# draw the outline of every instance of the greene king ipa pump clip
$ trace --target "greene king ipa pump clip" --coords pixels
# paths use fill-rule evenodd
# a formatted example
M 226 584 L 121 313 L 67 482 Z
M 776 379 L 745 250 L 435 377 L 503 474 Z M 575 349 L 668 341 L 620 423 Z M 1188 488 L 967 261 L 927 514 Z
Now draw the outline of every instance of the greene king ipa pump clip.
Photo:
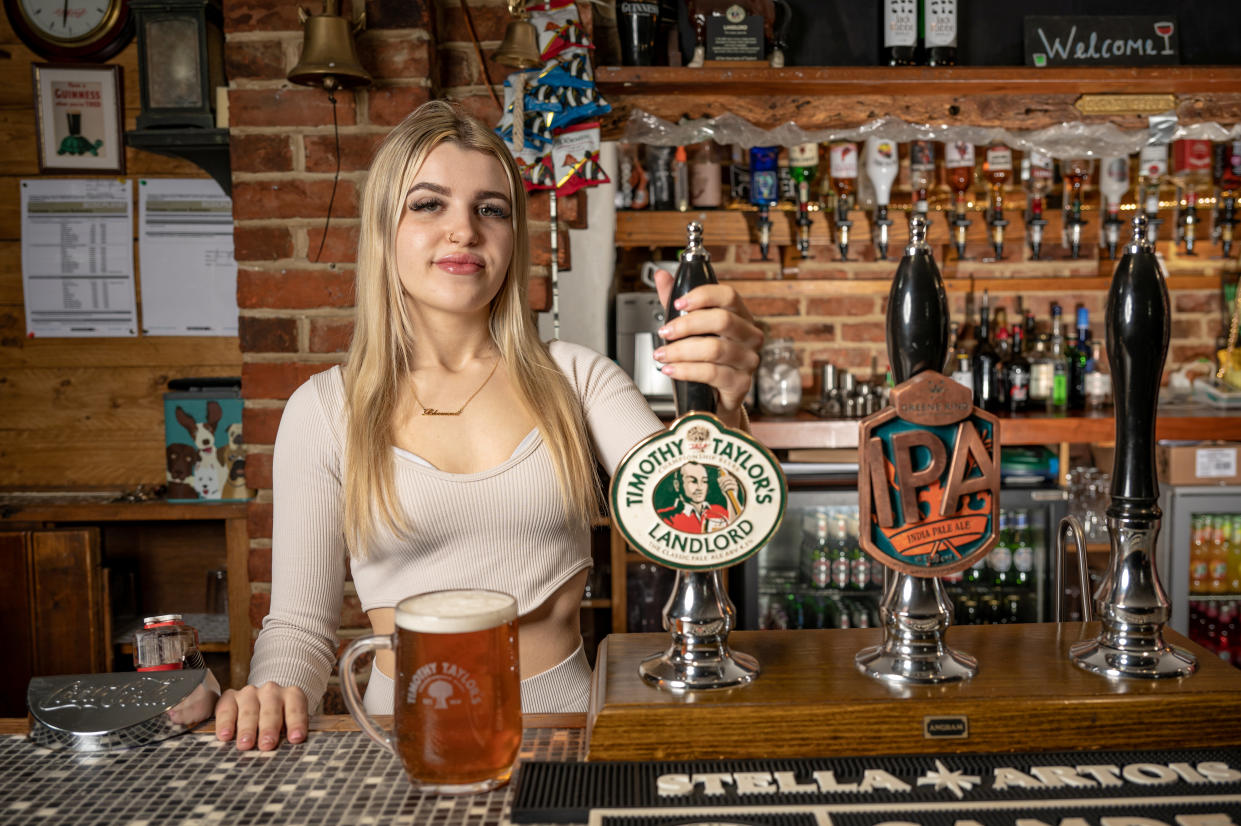
M 788 492 L 781 468 L 769 451 L 746 433 L 730 429 L 715 416 L 716 396 L 710 385 L 675 380 L 674 388 L 678 417 L 668 428 L 636 445 L 622 461 L 613 478 L 610 493 L 612 511 L 622 534 L 633 547 L 653 561 L 678 570 L 673 591 L 664 610 L 664 625 L 673 637 L 667 651 L 645 659 L 638 668 L 645 682 L 672 691 L 723 689 L 746 684 L 758 677 L 760 666 L 752 656 L 729 650 L 727 638 L 735 623 L 735 609 L 720 581 L 719 570 L 745 560 L 765 545 L 780 524 Z M 682 254 L 666 312 L 669 321 L 683 314 L 674 307 L 676 300 L 698 286 L 717 283 L 697 222 L 688 224 L 689 244 Z

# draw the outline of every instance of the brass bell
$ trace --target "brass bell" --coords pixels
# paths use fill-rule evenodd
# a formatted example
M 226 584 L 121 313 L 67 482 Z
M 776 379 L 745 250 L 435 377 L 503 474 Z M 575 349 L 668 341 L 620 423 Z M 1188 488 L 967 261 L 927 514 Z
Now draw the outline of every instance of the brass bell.
M 524 0 L 509 0 L 509 12 L 516 18 L 508 23 L 503 41 L 493 56 L 493 60 L 499 64 L 518 69 L 542 68 L 543 62 L 538 44 L 538 35 L 534 26 L 526 17 L 525 4 Z
M 288 80 L 299 85 L 320 86 L 329 92 L 371 85 L 372 78 L 360 63 L 356 50 L 350 23 L 339 15 L 339 0 L 325 0 L 323 15 L 310 15 L 299 7 L 299 14 L 304 24 L 304 44 L 301 59 L 288 75 Z M 356 28 L 361 28 L 361 21 Z

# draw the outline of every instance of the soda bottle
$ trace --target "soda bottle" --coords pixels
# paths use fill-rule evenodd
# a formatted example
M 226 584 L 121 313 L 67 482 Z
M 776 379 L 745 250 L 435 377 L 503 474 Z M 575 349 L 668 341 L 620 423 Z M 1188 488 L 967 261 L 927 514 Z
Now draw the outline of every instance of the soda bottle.
M 1203 594 L 1209 592 L 1209 557 L 1207 537 L 1209 532 L 1207 527 L 1208 523 L 1207 516 L 1196 514 L 1191 519 L 1190 574 L 1190 594 Z

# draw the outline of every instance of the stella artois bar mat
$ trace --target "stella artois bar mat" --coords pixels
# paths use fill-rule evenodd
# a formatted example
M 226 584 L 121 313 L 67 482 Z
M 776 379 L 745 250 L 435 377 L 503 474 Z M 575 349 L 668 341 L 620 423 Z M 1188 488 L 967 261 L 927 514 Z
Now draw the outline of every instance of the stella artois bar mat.
M 511 816 L 514 823 L 690 824 L 694 823 L 947 824 L 974 821 L 982 825 L 1035 826 L 1046 823 L 1202 826 L 1241 824 L 1241 749 L 1202 749 L 1198 750 L 852 757 L 799 759 L 591 763 L 531 762 L 521 764 Z M 1138 814 L 1154 819 L 1133 821 Z

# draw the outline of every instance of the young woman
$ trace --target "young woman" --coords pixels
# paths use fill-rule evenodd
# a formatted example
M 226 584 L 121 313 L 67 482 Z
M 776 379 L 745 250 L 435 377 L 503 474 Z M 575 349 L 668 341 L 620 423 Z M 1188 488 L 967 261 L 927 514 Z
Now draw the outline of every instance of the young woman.
M 580 636 L 579 609 L 590 557 L 589 523 L 602 507 L 595 462 L 611 473 L 632 446 L 662 426 L 628 376 L 611 361 L 583 347 L 562 342 L 542 343 L 526 303 L 529 253 L 525 190 L 507 147 L 491 130 L 446 102 L 433 100 L 410 115 L 387 136 L 375 155 L 363 196 L 354 335 L 346 364 L 317 374 L 297 390 L 286 404 L 275 445 L 271 608 L 255 646 L 248 687 L 223 693 L 216 710 L 217 736 L 242 748 L 274 749 L 284 728 L 293 743 L 306 738 L 308 710 L 318 706 L 336 658 L 339 616 L 347 563 L 375 633 L 393 632 L 395 604 L 408 595 L 450 587 L 484 587 L 512 593 L 518 600 L 523 710 L 530 713 L 586 710 L 590 675 Z M 654 354 L 669 376 L 713 385 L 722 421 L 738 427 L 763 336 L 732 287 L 712 284 L 682 298 L 687 313 L 660 331 L 667 344 Z M 365 700 L 371 713 L 392 713 L 392 652 L 380 652 L 372 669 Z M 656 278 L 665 300 L 673 279 L 662 270 Z

